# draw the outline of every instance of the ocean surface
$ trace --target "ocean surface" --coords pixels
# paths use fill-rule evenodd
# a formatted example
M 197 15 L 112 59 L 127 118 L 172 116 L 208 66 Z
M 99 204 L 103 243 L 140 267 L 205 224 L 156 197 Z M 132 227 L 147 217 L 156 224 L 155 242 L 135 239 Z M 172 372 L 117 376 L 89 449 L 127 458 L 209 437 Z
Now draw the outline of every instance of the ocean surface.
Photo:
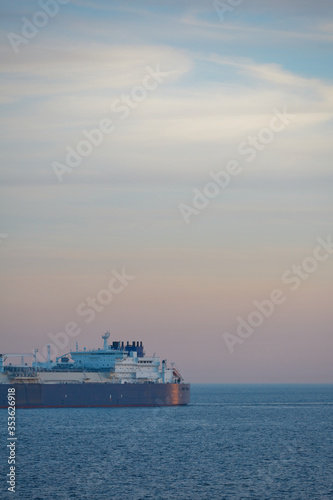
M 7 410 L 0 410 L 1 447 L 0 452 L 1 487 L 0 497 L 30 500 L 105 499 L 128 500 L 161 499 L 276 500 L 333 500 L 333 385 L 192 385 L 192 404 L 185 407 L 145 408 L 51 409 L 17 410 L 16 493 L 7 492 L 6 475 L 8 471 L 7 426 Z

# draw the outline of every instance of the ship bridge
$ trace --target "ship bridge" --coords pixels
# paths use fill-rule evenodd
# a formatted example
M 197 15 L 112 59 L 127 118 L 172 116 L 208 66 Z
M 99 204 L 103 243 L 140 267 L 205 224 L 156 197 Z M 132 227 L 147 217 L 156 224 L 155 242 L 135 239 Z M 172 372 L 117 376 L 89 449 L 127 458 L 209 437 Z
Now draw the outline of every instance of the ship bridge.
M 124 342 L 117 341 L 113 341 L 111 345 L 109 345 L 108 340 L 110 336 L 110 332 L 106 332 L 102 337 L 104 341 L 103 348 L 88 350 L 85 348 L 82 350 L 78 350 L 78 345 L 76 351 L 70 351 L 70 355 L 73 361 L 72 367 L 75 368 L 93 370 L 110 370 L 114 368 L 116 361 L 124 359 L 135 353 L 138 358 L 144 357 L 144 349 L 141 341 L 133 341 L 131 345 L 128 340 L 125 346 Z

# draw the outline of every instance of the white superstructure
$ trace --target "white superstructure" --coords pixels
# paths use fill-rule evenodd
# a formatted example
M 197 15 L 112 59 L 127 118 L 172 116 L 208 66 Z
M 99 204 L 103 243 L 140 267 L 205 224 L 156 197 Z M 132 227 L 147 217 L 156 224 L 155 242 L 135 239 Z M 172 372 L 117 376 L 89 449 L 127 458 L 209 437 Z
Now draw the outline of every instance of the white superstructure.
M 169 368 L 165 359 L 161 361 L 159 357 L 154 356 L 150 357 L 145 355 L 142 342 L 127 343 L 116 341 L 109 345 L 108 340 L 110 335 L 107 331 L 102 337 L 104 341 L 103 348 L 89 350 L 85 349 L 79 350 L 77 345 L 75 350 L 61 356 L 54 362 L 50 360 L 50 349 L 48 349 L 48 359 L 46 363 L 37 363 L 37 349 L 34 354 L 12 355 L 0 354 L 0 380 L 2 375 L 20 381 L 24 381 L 29 377 L 35 382 L 39 381 L 44 383 L 73 382 L 79 382 L 106 381 L 112 383 L 130 384 L 145 383 L 181 383 L 183 378 L 179 371 L 173 363 Z M 4 362 L 8 356 L 21 356 L 22 360 L 21 365 L 5 366 Z M 26 355 L 34 358 L 32 366 L 23 365 L 23 359 Z
M 163 360 L 161 365 L 159 357 L 138 357 L 134 351 L 131 355 L 115 362 L 114 376 L 118 383 L 140 383 L 144 382 L 161 383 L 178 383 L 182 380 L 182 376 L 175 366 L 168 368 L 166 366 L 166 360 Z

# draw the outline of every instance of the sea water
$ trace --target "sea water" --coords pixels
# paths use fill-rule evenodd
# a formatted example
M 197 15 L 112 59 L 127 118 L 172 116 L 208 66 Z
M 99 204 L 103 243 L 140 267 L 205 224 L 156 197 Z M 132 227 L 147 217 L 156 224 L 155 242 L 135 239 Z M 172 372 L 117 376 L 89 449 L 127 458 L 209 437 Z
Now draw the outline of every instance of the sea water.
M 7 440 L 7 410 L 0 410 L 1 449 L 0 454 L 1 480 L 1 498 L 57 500 L 55 499 L 93 499 L 140 500 L 149 499 L 266 500 L 333 500 L 333 385 L 196 385 L 191 387 L 191 404 L 184 407 L 42 409 L 18 410 L 16 417 L 16 493 L 7 492 L 8 455 Z

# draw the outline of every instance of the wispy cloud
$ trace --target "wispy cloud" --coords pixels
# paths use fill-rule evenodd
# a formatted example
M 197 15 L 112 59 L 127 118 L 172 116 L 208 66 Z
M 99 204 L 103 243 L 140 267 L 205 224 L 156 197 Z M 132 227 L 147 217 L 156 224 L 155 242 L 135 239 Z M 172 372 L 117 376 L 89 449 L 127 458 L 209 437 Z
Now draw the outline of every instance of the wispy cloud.
M 108 270 L 128 263 L 138 277 L 124 304 L 111 313 L 122 327 L 125 317 L 129 330 L 135 331 L 139 320 L 158 344 L 161 340 L 156 331 L 169 339 L 168 317 L 174 316 L 176 335 L 186 346 L 189 367 L 198 356 L 193 338 L 207 337 L 207 352 L 218 373 L 221 364 L 218 332 L 238 311 L 276 285 L 276 277 L 310 250 L 318 234 L 332 232 L 332 158 L 333 74 L 331 60 L 333 13 L 330 1 L 295 0 L 291 2 L 257 0 L 245 1 L 221 24 L 212 3 L 199 0 L 140 1 L 73 0 L 16 54 L 6 38 L 9 31 L 20 33 L 23 15 L 32 20 L 39 2 L 3 0 L 0 26 L 3 42 L 0 52 L 2 79 L 0 85 L 2 152 L 1 171 L 2 233 L 11 235 L 2 243 L 0 264 L 6 279 L 2 289 L 3 321 L 9 334 L 7 350 L 23 340 L 16 334 L 30 325 L 27 347 L 45 343 L 45 332 L 62 327 L 66 310 L 103 284 Z M 276 349 L 271 353 L 265 350 L 265 364 L 284 362 L 286 334 L 296 348 L 287 352 L 290 365 L 306 373 L 308 366 L 299 362 L 299 344 L 309 349 L 322 338 L 317 327 L 315 337 L 309 320 L 296 324 L 295 306 L 301 318 L 305 309 L 315 325 L 320 316 L 325 337 L 331 328 L 329 311 L 321 297 L 329 297 L 330 262 L 320 273 L 280 320 L 270 326 Z M 186 228 L 177 208 L 180 203 L 190 203 L 194 188 L 204 187 L 211 171 L 223 170 L 229 159 L 242 161 L 242 174 L 210 203 L 209 207 Z M 103 139 L 60 186 L 51 168 L 53 160 L 62 161 L 68 144 L 75 148 L 82 139 L 82 129 L 95 129 L 104 117 L 115 122 L 115 132 Z M 110 106 L 141 85 L 149 67 L 159 66 L 169 77 L 123 120 Z M 258 153 L 250 164 L 239 153 L 239 144 L 255 140 L 269 126 L 274 108 L 297 116 L 286 129 Z M 262 346 L 256 344 L 258 352 L 243 352 L 244 360 L 254 371 L 253 358 L 260 364 Z M 110 315 L 99 320 L 95 330 L 109 328 Z M 230 363 L 230 377 L 237 381 L 240 376 Z M 329 374 L 331 359 L 322 357 Z

